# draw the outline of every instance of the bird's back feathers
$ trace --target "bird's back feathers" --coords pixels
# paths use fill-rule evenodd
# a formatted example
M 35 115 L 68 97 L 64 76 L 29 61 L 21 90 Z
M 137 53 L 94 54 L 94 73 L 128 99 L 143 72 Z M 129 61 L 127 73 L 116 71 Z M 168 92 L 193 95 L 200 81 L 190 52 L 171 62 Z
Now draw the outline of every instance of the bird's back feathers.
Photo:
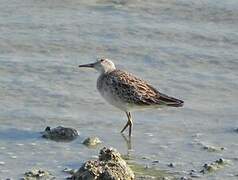
M 116 69 L 117 70 L 111 71 L 113 72 L 103 74 L 99 77 L 97 85 L 98 89 L 106 88 L 111 93 L 115 96 L 116 96 L 121 100 L 126 103 L 145 106 L 154 105 L 165 105 L 169 106 L 178 107 L 183 106 L 183 101 L 166 95 L 162 93 L 161 93 L 152 86 L 150 85 L 145 81 L 136 77 L 133 75 L 124 71 Z

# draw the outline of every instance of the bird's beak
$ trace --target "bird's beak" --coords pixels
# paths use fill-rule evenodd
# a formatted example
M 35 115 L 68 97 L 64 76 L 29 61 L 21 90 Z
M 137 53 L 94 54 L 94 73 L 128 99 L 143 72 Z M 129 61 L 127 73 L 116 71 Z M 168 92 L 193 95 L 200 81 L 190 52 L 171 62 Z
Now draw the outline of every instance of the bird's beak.
M 95 63 L 89 63 L 91 64 L 86 64 L 80 65 L 77 67 L 81 68 L 82 67 L 93 68 Z

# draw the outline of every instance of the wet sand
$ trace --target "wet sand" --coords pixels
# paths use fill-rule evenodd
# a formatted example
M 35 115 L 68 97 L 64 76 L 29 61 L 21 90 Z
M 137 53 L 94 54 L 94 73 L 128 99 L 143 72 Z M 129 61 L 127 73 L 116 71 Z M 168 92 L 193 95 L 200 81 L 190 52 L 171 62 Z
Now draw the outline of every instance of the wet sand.
M 179 176 L 187 176 L 191 169 L 200 170 L 205 163 L 210 163 L 222 158 L 231 160 L 232 164 L 227 166 L 216 172 L 202 175 L 200 179 L 236 179 L 238 164 L 237 160 L 238 152 L 237 136 L 238 98 L 238 65 L 237 60 L 238 30 L 238 4 L 236 0 L 223 1 L 213 0 L 193 2 L 183 0 L 175 1 L 165 1 L 161 0 L 143 1 L 136 0 L 124 1 L 107 0 L 73 1 L 35 1 L 31 0 L 17 1 L 10 1 L 2 0 L 0 7 L 0 119 L 0 178 L 18 178 L 33 167 L 48 169 L 51 173 L 60 178 L 65 177 L 64 168 L 79 168 L 82 163 L 98 154 L 100 146 L 112 146 L 124 155 L 129 155 L 133 162 L 143 167 L 149 166 L 156 160 L 155 168 L 175 173 Z M 183 99 L 185 103 L 184 107 L 179 109 L 171 108 L 143 111 L 133 113 L 134 123 L 131 149 L 119 132 L 127 120 L 124 114 L 106 103 L 100 96 L 96 89 L 95 85 L 98 74 L 92 71 L 77 69 L 78 64 L 91 62 L 100 56 L 112 58 L 117 66 L 133 73 L 147 80 L 162 92 Z M 60 125 L 75 128 L 80 133 L 78 138 L 72 142 L 62 143 L 42 139 L 40 132 L 44 130 L 46 126 L 55 127 Z M 98 136 L 103 142 L 97 149 L 90 149 L 83 145 L 82 141 L 89 136 Z M 221 151 L 208 151 L 202 146 L 223 147 Z M 175 168 L 167 167 L 170 163 L 174 164 Z

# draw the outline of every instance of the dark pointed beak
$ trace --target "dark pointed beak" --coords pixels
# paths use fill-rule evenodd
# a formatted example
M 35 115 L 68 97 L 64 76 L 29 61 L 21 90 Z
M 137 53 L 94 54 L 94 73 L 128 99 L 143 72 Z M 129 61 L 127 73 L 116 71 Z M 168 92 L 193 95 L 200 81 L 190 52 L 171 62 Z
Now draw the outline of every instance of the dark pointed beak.
M 89 63 L 91 64 L 85 64 L 77 66 L 80 68 L 82 67 L 93 68 L 94 67 L 94 63 Z

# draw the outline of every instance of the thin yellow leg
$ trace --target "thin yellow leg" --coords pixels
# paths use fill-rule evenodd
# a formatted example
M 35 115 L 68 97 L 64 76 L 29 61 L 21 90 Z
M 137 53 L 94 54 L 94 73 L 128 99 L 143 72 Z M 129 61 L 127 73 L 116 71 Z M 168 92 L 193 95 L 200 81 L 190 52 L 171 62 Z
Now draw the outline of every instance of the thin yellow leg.
M 123 133 L 125 129 L 129 126 L 129 136 L 131 136 L 132 128 L 132 120 L 130 112 L 126 112 L 126 113 L 128 120 L 126 124 L 122 130 L 121 129 L 121 133 Z

